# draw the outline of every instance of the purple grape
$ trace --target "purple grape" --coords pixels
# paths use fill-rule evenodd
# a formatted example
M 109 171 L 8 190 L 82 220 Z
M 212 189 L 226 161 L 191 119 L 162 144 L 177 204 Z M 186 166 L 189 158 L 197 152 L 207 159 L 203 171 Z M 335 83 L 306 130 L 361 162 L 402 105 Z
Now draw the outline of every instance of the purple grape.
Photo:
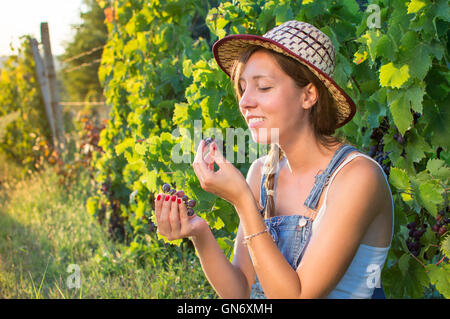
M 410 222 L 412 223 L 407 224 L 407 228 L 410 229 L 415 229 L 416 227 L 416 222 Z
M 370 146 L 370 147 L 368 155 L 373 158 L 376 154 L 377 150 L 377 146 L 375 145 L 374 145 Z
M 196 201 L 193 199 L 192 199 L 188 201 L 187 204 L 188 206 L 193 208 L 194 207 L 196 206 Z
M 169 194 L 172 195 L 173 195 L 177 192 L 176 189 L 170 189 Z
M 187 209 L 187 215 L 189 216 L 193 216 L 194 214 L 194 210 L 190 207 L 188 208 Z
M 205 148 L 207 146 L 214 141 L 214 139 L 209 137 L 205 139 Z
M 176 195 L 176 196 L 180 198 L 184 196 L 185 195 L 183 190 L 181 190 L 177 192 Z
M 186 203 L 189 199 L 190 198 L 186 195 L 184 195 L 183 197 L 182 195 L 182 200 Z
M 438 225 L 437 223 L 432 226 L 432 231 L 436 233 L 438 232 L 440 228 L 439 223 Z
M 162 187 L 163 192 L 166 193 L 170 191 L 171 187 L 170 185 L 166 183 L 166 185 L 165 183 Z

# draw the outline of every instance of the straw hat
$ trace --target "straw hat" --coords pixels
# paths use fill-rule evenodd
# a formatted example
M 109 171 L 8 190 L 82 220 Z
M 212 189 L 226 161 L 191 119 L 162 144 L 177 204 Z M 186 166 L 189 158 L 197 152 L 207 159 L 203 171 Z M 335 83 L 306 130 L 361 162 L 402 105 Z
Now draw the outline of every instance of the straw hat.
M 295 59 L 310 69 L 324 84 L 328 89 L 335 101 L 338 109 L 338 128 L 350 121 L 356 112 L 356 106 L 352 100 L 341 87 L 337 85 L 333 78 L 335 63 L 335 49 L 329 37 L 312 25 L 305 22 L 292 20 L 284 23 L 274 28 L 262 36 L 242 34 L 230 35 L 223 38 L 214 43 L 213 48 L 213 54 L 220 68 L 229 76 L 234 63 L 245 49 L 252 45 L 257 45 L 278 52 Z

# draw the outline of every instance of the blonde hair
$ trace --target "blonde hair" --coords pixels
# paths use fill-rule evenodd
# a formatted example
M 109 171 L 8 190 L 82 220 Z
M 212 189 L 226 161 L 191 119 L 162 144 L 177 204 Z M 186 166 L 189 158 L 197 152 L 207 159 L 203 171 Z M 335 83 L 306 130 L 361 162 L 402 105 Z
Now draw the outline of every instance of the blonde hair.
M 333 98 L 324 84 L 305 66 L 292 58 L 259 46 L 254 45 L 247 48 L 235 62 L 232 69 L 231 76 L 231 81 L 233 82 L 235 94 L 238 101 L 241 99 L 242 92 L 238 82 L 244 66 L 254 52 L 262 50 L 272 55 L 285 73 L 293 79 L 298 87 L 302 88 L 311 83 L 317 88 L 319 97 L 315 105 L 310 109 L 309 118 L 313 128 L 315 136 L 321 145 L 328 149 L 340 143 L 348 144 L 348 141 L 342 136 L 333 136 L 337 127 L 337 108 Z M 265 218 L 269 218 L 275 215 L 275 206 L 273 193 L 274 183 L 274 179 L 278 164 L 285 155 L 276 143 L 271 145 L 264 168 L 264 172 L 266 175 L 264 186 L 268 193 L 266 197 L 265 212 Z

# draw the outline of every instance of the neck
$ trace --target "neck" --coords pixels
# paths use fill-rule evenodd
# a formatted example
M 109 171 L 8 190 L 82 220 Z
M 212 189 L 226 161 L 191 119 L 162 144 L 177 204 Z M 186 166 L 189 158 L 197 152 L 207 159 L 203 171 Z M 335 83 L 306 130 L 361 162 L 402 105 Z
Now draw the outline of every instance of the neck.
M 320 170 L 325 170 L 330 160 L 336 150 L 341 144 L 335 145 L 330 150 L 321 145 L 315 136 L 312 129 L 303 129 L 303 130 L 294 135 L 290 134 L 289 138 L 283 139 L 280 138 L 280 147 L 283 151 L 287 160 L 287 164 L 286 166 L 291 175 L 296 176 L 302 176 L 311 174 L 315 174 Z

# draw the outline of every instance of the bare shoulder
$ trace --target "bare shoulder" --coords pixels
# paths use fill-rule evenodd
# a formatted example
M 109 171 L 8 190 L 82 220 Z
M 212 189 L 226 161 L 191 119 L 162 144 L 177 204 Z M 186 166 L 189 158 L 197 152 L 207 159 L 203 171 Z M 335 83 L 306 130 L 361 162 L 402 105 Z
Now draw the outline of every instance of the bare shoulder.
M 380 211 L 380 208 L 384 202 L 384 201 L 389 199 L 389 191 L 382 171 L 378 164 L 364 156 L 357 156 L 347 163 L 336 175 L 330 189 L 328 197 L 330 201 L 342 199 L 343 195 L 352 196 L 355 201 L 362 200 L 371 207 L 370 211 L 374 214 Z

